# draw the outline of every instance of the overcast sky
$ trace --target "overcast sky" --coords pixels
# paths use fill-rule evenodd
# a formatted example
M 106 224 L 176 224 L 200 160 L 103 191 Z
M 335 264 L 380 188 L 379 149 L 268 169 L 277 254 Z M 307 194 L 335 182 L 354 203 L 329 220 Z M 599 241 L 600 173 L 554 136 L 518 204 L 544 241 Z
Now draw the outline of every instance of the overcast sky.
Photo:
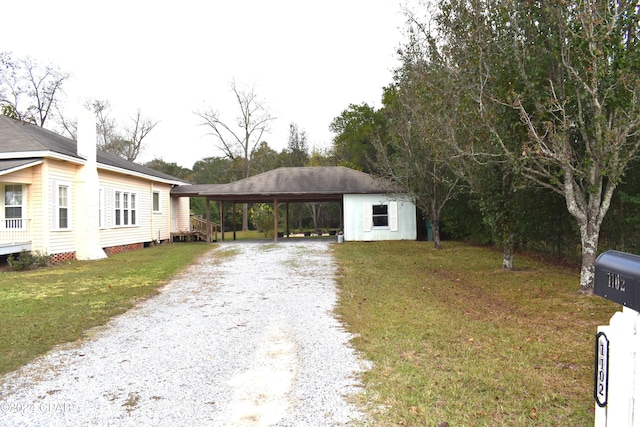
M 255 87 L 255 92 L 276 119 L 266 140 L 277 152 L 286 147 L 289 123 L 295 123 L 307 133 L 311 146 L 329 148 L 332 135 L 328 129 L 330 122 L 351 104 L 368 103 L 379 107 L 383 87 L 392 82 L 392 70 L 397 66 L 396 51 L 402 40 L 403 16 L 400 9 L 405 0 L 327 0 L 320 2 L 293 0 L 200 0 L 165 1 L 159 0 L 112 0 L 99 3 L 85 0 L 36 0 L 25 3 L 13 1 L 3 6 L 1 51 L 11 51 L 14 57 L 29 55 L 42 64 L 51 62 L 73 76 L 65 85 L 66 97 L 72 103 L 88 97 L 108 100 L 116 116 L 125 122 L 139 107 L 144 115 L 160 122 L 146 139 L 146 150 L 137 160 L 142 161 L 158 158 L 190 168 L 199 159 L 223 154 L 215 149 L 215 141 L 199 123 L 194 111 L 210 107 L 218 110 L 225 121 L 232 122 L 239 113 L 229 88 L 233 80 L 241 87 Z

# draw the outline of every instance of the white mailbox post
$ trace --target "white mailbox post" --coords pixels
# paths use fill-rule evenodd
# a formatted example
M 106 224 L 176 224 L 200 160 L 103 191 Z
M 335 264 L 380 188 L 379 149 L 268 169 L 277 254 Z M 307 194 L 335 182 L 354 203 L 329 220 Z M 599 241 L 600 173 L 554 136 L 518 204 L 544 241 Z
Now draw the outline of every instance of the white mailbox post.
M 598 327 L 595 343 L 594 384 L 595 414 L 595 427 L 640 427 L 640 312 L 640 291 L 636 293 L 636 289 L 640 284 L 640 256 L 614 251 L 607 251 L 599 256 L 596 262 L 594 293 L 598 295 L 623 305 L 623 309 L 612 316 L 609 325 Z

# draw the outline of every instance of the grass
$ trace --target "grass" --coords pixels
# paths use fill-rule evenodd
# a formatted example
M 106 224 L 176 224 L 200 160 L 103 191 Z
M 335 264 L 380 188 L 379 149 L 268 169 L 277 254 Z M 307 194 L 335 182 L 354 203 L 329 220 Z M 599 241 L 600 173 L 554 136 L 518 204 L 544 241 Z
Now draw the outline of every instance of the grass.
M 211 245 L 187 243 L 152 247 L 142 250 L 112 255 L 107 259 L 95 261 L 77 261 L 25 272 L 10 272 L 0 273 L 0 317 L 2 324 L 0 331 L 0 375 L 15 369 L 50 350 L 57 344 L 74 341 L 84 337 L 89 329 L 106 323 L 110 317 L 122 313 L 139 301 L 157 293 L 159 287 L 202 254 L 211 249 Z
M 577 295 L 579 271 L 546 263 L 522 256 L 516 258 L 516 272 L 501 271 L 501 252 L 448 241 L 440 252 L 427 242 L 380 242 L 335 245 L 334 249 L 340 265 L 339 281 L 341 292 L 337 312 L 354 336 L 353 344 L 374 366 L 363 378 L 367 390 L 360 403 L 373 415 L 378 425 L 429 426 L 445 425 L 454 426 L 585 426 L 594 424 L 593 374 L 596 326 L 607 323 L 620 306 L 602 298 Z
M 501 252 L 449 241 L 439 252 L 426 242 L 351 243 L 332 246 L 339 263 L 340 300 L 336 310 L 354 336 L 353 344 L 374 365 L 363 377 L 367 391 L 360 402 L 379 425 L 436 426 L 446 422 L 450 426 L 593 426 L 593 355 L 596 326 L 607 323 L 619 306 L 601 298 L 577 295 L 579 272 L 522 256 L 516 259 L 517 272 L 501 271 Z M 105 260 L 74 262 L 31 271 L 0 273 L 0 375 L 15 369 L 59 344 L 84 338 L 88 330 L 131 308 L 136 302 L 155 294 L 160 286 L 212 246 L 201 244 L 175 244 L 114 255 Z M 219 253 L 219 257 L 235 255 L 233 248 Z M 138 403 L 132 395 L 131 405 Z

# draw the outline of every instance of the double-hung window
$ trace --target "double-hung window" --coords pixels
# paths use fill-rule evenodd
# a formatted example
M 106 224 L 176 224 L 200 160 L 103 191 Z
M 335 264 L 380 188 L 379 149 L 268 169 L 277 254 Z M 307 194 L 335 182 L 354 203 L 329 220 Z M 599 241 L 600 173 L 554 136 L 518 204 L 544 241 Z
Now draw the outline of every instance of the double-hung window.
M 372 225 L 375 227 L 387 227 L 389 224 L 389 220 L 388 205 L 384 204 L 378 205 L 372 205 Z
M 119 191 L 115 191 L 114 195 L 115 223 L 116 226 L 126 226 L 137 225 L 137 198 L 135 193 Z
M 4 213 L 5 221 L 4 228 L 23 228 L 23 185 L 7 184 L 4 189 L 5 194 L 4 203 Z
M 52 228 L 56 230 L 66 230 L 71 228 L 71 205 L 72 201 L 70 184 L 55 182 L 54 180 L 52 187 Z
M 380 230 L 388 230 L 393 232 L 398 231 L 398 203 L 395 201 L 387 201 L 389 202 L 373 204 L 367 202 L 363 204 L 363 212 L 364 216 L 363 221 L 363 225 L 364 231 L 369 232 L 377 229 Z

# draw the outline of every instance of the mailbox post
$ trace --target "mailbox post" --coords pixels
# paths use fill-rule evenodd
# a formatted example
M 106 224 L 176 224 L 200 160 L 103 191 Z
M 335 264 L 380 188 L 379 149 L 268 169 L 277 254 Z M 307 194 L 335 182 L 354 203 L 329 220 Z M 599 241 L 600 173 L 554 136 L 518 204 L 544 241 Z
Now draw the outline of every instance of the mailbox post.
M 595 269 L 594 294 L 623 305 L 622 312 L 616 312 L 611 319 L 609 325 L 599 326 L 596 337 L 594 375 L 595 423 L 596 427 L 640 427 L 640 341 L 640 290 L 636 291 L 636 287 L 640 286 L 640 256 L 616 251 L 607 251 L 597 258 Z

